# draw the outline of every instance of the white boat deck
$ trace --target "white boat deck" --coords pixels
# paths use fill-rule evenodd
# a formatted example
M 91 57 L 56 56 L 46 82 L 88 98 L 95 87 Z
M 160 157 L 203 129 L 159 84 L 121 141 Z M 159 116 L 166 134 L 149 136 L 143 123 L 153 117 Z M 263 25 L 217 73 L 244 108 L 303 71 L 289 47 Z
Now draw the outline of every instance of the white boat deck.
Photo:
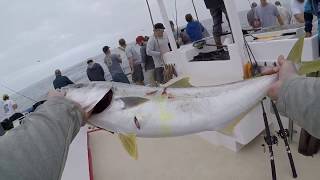
M 194 135 L 175 138 L 153 139 L 138 139 L 138 144 L 139 160 L 134 160 L 130 158 L 123 148 L 117 136 L 104 131 L 97 131 L 89 135 L 90 142 L 89 145 L 91 149 L 93 161 L 93 170 L 94 180 L 139 180 L 143 179 L 162 180 L 196 180 L 194 179 L 204 180 L 271 180 L 271 172 L 268 152 L 264 153 L 262 148 L 263 140 L 262 136 L 257 137 L 256 139 L 246 146 L 238 153 L 233 152 L 223 147 L 215 146 L 202 139 L 198 135 Z M 310 157 L 305 157 L 297 153 L 297 140 L 291 146 L 294 159 L 298 174 L 298 179 L 305 180 L 318 180 L 320 176 L 320 155 L 316 155 L 314 158 Z M 278 179 L 285 180 L 291 180 L 292 178 L 288 159 L 284 147 L 283 141 L 279 138 L 279 146 L 274 146 L 275 158 Z

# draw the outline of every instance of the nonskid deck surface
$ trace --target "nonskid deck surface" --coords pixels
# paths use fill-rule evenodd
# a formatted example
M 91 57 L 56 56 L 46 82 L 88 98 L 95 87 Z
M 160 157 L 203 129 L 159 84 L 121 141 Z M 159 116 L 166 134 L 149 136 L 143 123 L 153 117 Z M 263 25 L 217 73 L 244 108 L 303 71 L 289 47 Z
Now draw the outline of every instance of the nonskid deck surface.
M 90 134 L 90 144 L 93 161 L 93 171 L 95 180 L 139 180 L 143 179 L 162 180 L 210 180 L 214 179 L 221 180 L 271 180 L 271 174 L 268 153 L 264 153 L 261 144 L 263 144 L 263 136 L 257 138 L 238 153 L 233 152 L 224 148 L 210 144 L 196 135 L 187 136 L 175 138 L 149 139 L 138 138 L 138 145 L 139 159 L 136 161 L 131 159 L 127 154 L 120 143 L 117 136 L 104 131 L 98 131 Z M 298 179 L 305 180 L 318 180 L 320 176 L 320 155 L 317 155 L 313 158 L 309 157 L 305 157 L 297 153 L 297 143 L 291 144 L 294 159 L 298 173 Z M 288 159 L 284 149 L 282 140 L 279 145 L 274 147 L 277 173 L 278 179 L 285 180 L 291 180 L 292 178 Z

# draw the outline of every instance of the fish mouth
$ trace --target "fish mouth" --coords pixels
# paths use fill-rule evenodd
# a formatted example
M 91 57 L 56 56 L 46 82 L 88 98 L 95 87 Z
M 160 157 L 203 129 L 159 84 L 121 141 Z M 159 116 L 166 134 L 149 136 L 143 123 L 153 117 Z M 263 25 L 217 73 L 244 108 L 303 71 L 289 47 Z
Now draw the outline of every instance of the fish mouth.
M 110 106 L 113 99 L 113 96 L 114 94 L 112 89 L 110 89 L 98 103 L 94 106 L 92 110 L 92 114 L 98 114 L 102 112 L 108 108 Z

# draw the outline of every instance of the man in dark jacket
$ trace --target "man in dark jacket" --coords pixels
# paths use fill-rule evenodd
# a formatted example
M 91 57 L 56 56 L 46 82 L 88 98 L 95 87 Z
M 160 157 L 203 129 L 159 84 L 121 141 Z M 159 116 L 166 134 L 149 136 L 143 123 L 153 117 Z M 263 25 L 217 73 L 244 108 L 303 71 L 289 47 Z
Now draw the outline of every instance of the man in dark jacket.
M 214 39 L 216 43 L 218 49 L 222 49 L 223 48 L 222 45 L 221 37 L 222 33 L 222 22 L 223 24 L 222 17 L 222 13 L 224 13 L 226 17 L 228 22 L 230 22 L 229 21 L 226 9 L 223 0 L 204 0 L 206 6 L 210 11 L 213 21 L 213 33 Z
M 53 80 L 53 85 L 55 89 L 61 89 L 61 88 L 66 86 L 70 84 L 74 84 L 68 77 L 64 76 L 62 76 L 62 74 L 60 70 L 58 69 L 54 71 L 56 72 L 55 73 L 56 77 L 54 81 Z
M 87 75 L 89 80 L 92 81 L 105 81 L 105 76 L 104 78 L 105 73 L 102 67 L 99 63 L 95 63 L 94 61 L 90 59 L 90 60 L 87 61 L 88 66 L 87 69 Z

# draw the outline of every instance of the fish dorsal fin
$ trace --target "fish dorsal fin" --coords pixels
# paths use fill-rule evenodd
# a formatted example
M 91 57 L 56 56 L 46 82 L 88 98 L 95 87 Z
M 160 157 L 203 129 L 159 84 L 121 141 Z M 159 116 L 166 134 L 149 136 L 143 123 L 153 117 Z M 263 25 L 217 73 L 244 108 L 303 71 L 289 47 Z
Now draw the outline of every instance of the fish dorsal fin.
M 295 43 L 288 56 L 287 59 L 293 62 L 293 63 L 297 63 L 297 64 L 301 63 L 303 47 L 304 45 L 304 36 L 300 37 L 296 43 Z
M 169 88 L 186 88 L 193 87 L 189 81 L 190 81 L 190 78 L 189 77 L 185 77 L 181 79 L 176 81 L 172 80 L 162 86 Z
M 139 105 L 149 101 L 149 99 L 140 97 L 120 97 L 122 98 L 117 98 L 120 99 L 122 102 L 123 100 L 124 105 L 125 105 L 123 109 L 128 109 Z
M 130 134 L 126 135 L 122 134 L 119 134 L 119 138 L 124 148 L 133 159 L 137 160 L 138 158 L 137 146 L 136 141 L 136 135 L 134 134 Z

